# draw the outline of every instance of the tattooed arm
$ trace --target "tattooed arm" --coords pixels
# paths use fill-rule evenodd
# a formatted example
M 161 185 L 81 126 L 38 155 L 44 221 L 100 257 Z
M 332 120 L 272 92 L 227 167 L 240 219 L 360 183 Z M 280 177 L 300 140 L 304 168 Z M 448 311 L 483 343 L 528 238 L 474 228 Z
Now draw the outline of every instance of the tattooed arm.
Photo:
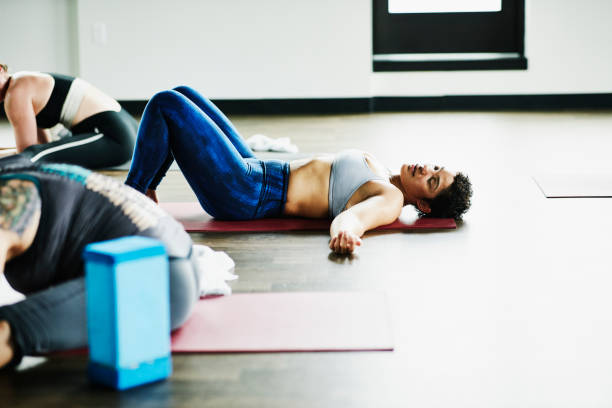
M 0 273 L 3 272 L 5 263 L 12 258 L 21 254 L 29 248 L 33 241 L 37 231 L 41 212 L 41 201 L 37 188 L 33 182 L 19 179 L 0 179 Z

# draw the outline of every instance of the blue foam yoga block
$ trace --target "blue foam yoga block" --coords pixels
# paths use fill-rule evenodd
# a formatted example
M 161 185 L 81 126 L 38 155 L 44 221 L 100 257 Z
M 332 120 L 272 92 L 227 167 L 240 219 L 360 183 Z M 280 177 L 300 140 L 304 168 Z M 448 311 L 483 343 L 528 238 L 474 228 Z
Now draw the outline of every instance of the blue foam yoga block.
M 91 380 L 119 389 L 123 389 L 166 378 L 171 374 L 169 283 L 168 261 L 163 244 L 152 238 L 132 236 L 91 244 L 84 249 L 87 315 L 90 361 L 88 371 Z

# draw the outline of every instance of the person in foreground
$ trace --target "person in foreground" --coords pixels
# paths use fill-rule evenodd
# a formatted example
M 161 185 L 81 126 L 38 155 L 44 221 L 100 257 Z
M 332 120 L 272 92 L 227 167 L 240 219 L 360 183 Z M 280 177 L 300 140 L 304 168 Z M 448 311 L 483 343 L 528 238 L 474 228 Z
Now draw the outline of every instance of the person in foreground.
M 266 217 L 293 216 L 332 219 L 329 248 L 338 253 L 350 253 L 362 244 L 361 237 L 366 231 L 392 222 L 398 218 L 404 205 L 413 205 L 424 215 L 459 219 L 469 207 L 472 191 L 470 181 L 464 174 L 452 172 L 442 167 L 417 164 L 404 164 L 398 174 L 392 174 L 374 157 L 364 152 L 352 150 L 333 155 L 291 161 L 265 160 L 257 159 L 230 122 L 214 104 L 189 87 L 183 86 L 160 92 L 153 96 L 146 107 L 141 121 L 131 167 L 125 183 L 157 201 L 156 189 L 172 162 L 176 160 L 204 210 L 214 217 L 232 220 L 246 220 Z
M 129 160 L 132 154 L 136 136 L 137 122 L 112 98 L 82 79 L 63 75 L 34 72 L 19 72 L 9 75 L 7 66 L 0 63 L 0 102 L 4 101 L 4 107 L 7 116 L 14 130 L 17 154 L 22 152 L 33 162 L 59 162 L 75 164 L 92 169 L 96 169 L 119 165 Z M 72 135 L 52 142 L 48 129 L 59 123 L 71 131 Z
M 14 289 L 26 295 L 25 299 L 17 303 L 0 307 L 0 366 L 16 366 L 23 356 L 86 347 L 87 343 L 83 250 L 87 244 L 130 235 L 148 236 L 160 240 L 164 245 L 169 258 L 170 272 L 170 303 L 171 329 L 176 329 L 186 321 L 199 297 L 200 270 L 192 248 L 192 241 L 181 225 L 145 196 L 115 180 L 74 165 L 34 163 L 21 155 L 15 155 L 0 160 L 0 270 Z

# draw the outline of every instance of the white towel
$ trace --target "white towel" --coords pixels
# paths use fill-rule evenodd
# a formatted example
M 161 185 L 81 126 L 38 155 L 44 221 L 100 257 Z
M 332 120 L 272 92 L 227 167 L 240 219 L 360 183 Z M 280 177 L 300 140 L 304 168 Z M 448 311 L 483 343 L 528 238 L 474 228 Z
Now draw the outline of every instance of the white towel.
M 200 286 L 200 297 L 212 295 L 231 295 L 232 291 L 226 281 L 234 280 L 239 277 L 233 273 L 235 266 L 234 262 L 225 252 L 212 250 L 210 247 L 203 245 L 192 245 L 195 252 L 196 262 L 198 263 Z
M 51 141 L 55 141 L 68 137 L 72 136 L 72 132 L 63 126 L 63 125 L 59 123 L 49 129 L 50 137 L 51 135 Z
M 284 137 L 273 139 L 267 136 L 260 134 L 255 134 L 248 138 L 246 142 L 251 149 L 255 151 L 270 151 L 279 152 L 298 153 L 298 147 L 294 144 L 291 143 L 290 138 Z

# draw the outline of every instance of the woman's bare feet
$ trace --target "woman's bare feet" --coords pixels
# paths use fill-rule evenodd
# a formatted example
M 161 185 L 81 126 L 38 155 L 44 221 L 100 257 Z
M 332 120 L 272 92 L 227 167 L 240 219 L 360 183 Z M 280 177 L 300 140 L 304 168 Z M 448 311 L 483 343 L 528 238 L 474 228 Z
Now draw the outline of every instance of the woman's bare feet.
M 146 194 L 147 198 L 148 197 L 156 203 L 159 203 L 156 192 L 156 190 L 153 190 L 147 189 Z
M 13 347 L 10 340 L 11 337 L 10 326 L 8 322 L 3 319 L 0 323 L 0 368 L 4 367 L 8 363 L 10 362 L 13 357 Z

